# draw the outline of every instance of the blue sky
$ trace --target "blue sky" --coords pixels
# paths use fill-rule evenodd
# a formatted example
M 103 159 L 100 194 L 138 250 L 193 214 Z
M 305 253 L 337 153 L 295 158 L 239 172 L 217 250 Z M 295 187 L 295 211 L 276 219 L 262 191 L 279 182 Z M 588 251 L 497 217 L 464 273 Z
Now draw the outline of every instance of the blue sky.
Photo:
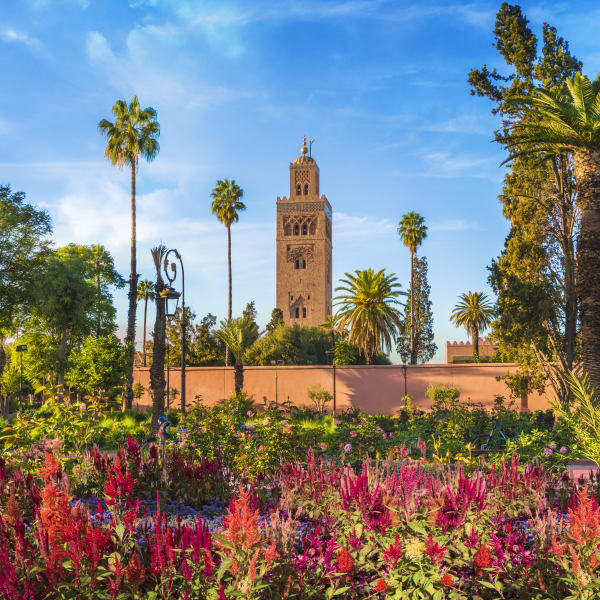
M 114 254 L 119 271 L 128 275 L 129 229 L 129 178 L 104 160 L 104 141 L 95 128 L 117 99 L 138 95 L 142 104 L 156 107 L 161 128 L 161 152 L 152 164 L 141 164 L 138 186 L 138 270 L 146 279 L 153 276 L 149 249 L 159 242 L 180 248 L 185 264 L 187 301 L 198 315 L 226 313 L 226 231 L 210 213 L 210 191 L 218 178 L 234 178 L 244 188 L 247 211 L 233 229 L 234 313 L 239 314 L 248 300 L 256 300 L 261 325 L 267 322 L 275 301 L 275 198 L 288 194 L 288 163 L 298 156 L 302 134 L 317 139 L 312 150 L 321 170 L 321 192 L 326 194 L 334 209 L 334 283 L 346 272 L 365 267 L 384 268 L 397 273 L 406 290 L 409 279 L 409 257 L 395 230 L 401 215 L 413 209 L 425 216 L 430 232 L 420 252 L 429 258 L 438 360 L 442 360 L 445 341 L 467 338 L 448 321 L 458 294 L 468 290 L 488 290 L 486 266 L 501 250 L 508 228 L 496 199 L 502 184 L 502 150 L 490 142 L 496 123 L 487 100 L 470 96 L 466 79 L 470 67 L 503 67 L 492 45 L 493 20 L 501 2 L 410 2 L 375 0 L 246 0 L 235 2 L 227 0 L 0 0 L 0 67 L 4 79 L 0 94 L 0 181 L 26 192 L 30 201 L 49 210 L 54 223 L 56 243 L 102 243 Z M 521 2 L 537 35 L 544 20 L 556 26 L 591 76 L 600 71 L 600 52 L 596 41 L 600 7 L 591 2 Z M 120 325 L 126 320 L 126 291 L 115 293 Z

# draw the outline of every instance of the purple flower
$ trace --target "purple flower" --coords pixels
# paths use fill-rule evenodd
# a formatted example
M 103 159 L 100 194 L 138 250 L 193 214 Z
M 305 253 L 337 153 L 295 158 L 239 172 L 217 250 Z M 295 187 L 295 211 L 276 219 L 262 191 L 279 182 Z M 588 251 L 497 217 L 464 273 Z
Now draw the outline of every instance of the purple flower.
M 553 450 L 552 449 L 547 447 L 547 448 L 544 449 L 545 454 L 549 456 L 551 456 L 553 454 Z
M 352 448 L 351 444 L 349 443 L 347 443 L 343 448 L 344 452 L 348 453 L 351 452 Z
M 246 425 L 245 423 L 245 428 L 248 429 L 252 429 L 254 428 L 254 424 L 252 423 L 247 423 Z

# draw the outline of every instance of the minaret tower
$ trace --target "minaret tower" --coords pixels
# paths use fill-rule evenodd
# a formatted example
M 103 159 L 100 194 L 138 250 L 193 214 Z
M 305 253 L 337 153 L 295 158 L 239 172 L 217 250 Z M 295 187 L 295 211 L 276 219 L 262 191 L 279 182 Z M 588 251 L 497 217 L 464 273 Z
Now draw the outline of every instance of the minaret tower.
M 306 144 L 306 136 L 304 136 L 300 156 L 290 166 L 290 197 L 277 198 L 277 291 L 276 306 L 282 310 L 285 324 L 292 325 L 320 326 L 332 312 L 332 210 L 326 196 L 319 196 L 319 169 Z

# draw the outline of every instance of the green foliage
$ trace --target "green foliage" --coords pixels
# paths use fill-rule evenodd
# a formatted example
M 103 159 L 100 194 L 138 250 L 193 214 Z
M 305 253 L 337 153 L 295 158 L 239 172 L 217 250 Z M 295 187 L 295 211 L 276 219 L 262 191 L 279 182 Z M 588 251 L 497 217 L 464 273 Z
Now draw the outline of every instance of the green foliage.
M 234 357 L 236 364 L 244 364 L 245 353 L 258 338 L 259 333 L 257 324 L 252 317 L 246 316 L 240 318 L 229 320 L 222 320 L 221 327 L 216 333 L 219 340 L 229 348 Z
M 566 403 L 557 401 L 553 402 L 553 409 L 557 414 L 569 427 L 574 435 L 583 455 L 584 456 L 600 465 L 600 399 L 593 389 L 587 375 L 579 376 L 572 371 L 567 378 L 572 399 L 570 408 Z
M 458 399 L 460 395 L 460 391 L 458 387 L 443 385 L 445 384 L 430 384 L 424 394 L 434 402 L 444 402 L 450 400 L 454 400 Z
M 530 381 L 532 388 L 539 388 L 549 379 L 558 395 L 564 399 L 568 395 L 563 376 L 554 377 L 546 365 L 546 358 L 558 365 L 563 375 L 572 368 L 576 355 L 578 309 L 575 291 L 575 271 L 577 226 L 576 191 L 571 157 L 564 151 L 543 156 L 525 155 L 513 160 L 507 173 L 500 199 L 505 217 L 510 220 L 511 228 L 502 253 L 490 266 L 490 283 L 498 297 L 498 313 L 492 327 L 492 336 L 504 353 L 520 366 L 522 376 Z M 581 69 L 581 62 L 570 54 L 568 42 L 558 36 L 555 28 L 545 23 L 542 32 L 542 46 L 538 52 L 538 42 L 519 6 L 503 3 L 498 13 L 494 31 L 495 45 L 508 67 L 504 73 L 484 67 L 470 72 L 471 93 L 490 98 L 493 104 L 492 113 L 502 115 L 502 129 L 496 132 L 496 141 L 509 147 L 514 139 L 512 128 L 519 125 L 524 116 L 523 107 L 514 102 L 515 98 L 530 96 L 538 86 L 561 93 L 565 90 L 565 80 Z
M 324 388 L 319 384 L 317 384 L 312 386 L 307 389 L 307 395 L 313 403 L 318 414 L 324 414 L 328 404 L 333 400 L 333 395 Z
M 117 337 L 112 335 L 96 337 L 89 336 L 85 341 L 81 350 L 70 357 L 72 365 L 65 378 L 66 385 L 73 390 L 84 394 L 105 397 L 114 399 L 120 391 L 125 373 L 125 347 Z
M 2 250 L 0 257 L 0 333 L 9 327 L 19 311 L 25 310 L 32 300 L 32 290 L 35 276 L 49 251 L 50 243 L 48 237 L 52 230 L 50 217 L 46 211 L 40 210 L 25 202 L 25 194 L 21 192 L 12 192 L 10 186 L 0 186 L 0 246 Z
M 395 275 L 387 275 L 384 268 L 377 272 L 372 269 L 358 270 L 354 274 L 345 273 L 346 279 L 341 280 L 341 286 L 336 287 L 336 292 L 344 292 L 335 298 L 338 309 L 336 317 L 340 329 L 349 330 L 348 341 L 360 348 L 366 359 L 367 364 L 371 364 L 378 353 L 384 350 L 390 351 L 392 344 L 401 325 L 400 313 L 395 306 L 401 304 L 399 297 L 406 294 L 400 291 L 400 286 Z
M 244 211 L 246 207 L 241 200 L 244 194 L 243 189 L 233 180 L 226 179 L 222 180 L 218 180 L 216 187 L 212 190 L 211 195 L 213 199 L 211 209 L 214 215 L 228 228 L 234 223 L 238 222 L 240 212 Z
M 304 327 L 297 325 L 290 326 L 280 323 L 274 330 L 268 333 L 258 340 L 246 351 L 244 362 L 250 365 L 268 365 L 275 360 L 281 360 L 284 365 L 309 365 L 328 364 L 327 352 L 331 346 L 331 337 L 321 327 Z
M 483 332 L 491 323 L 494 313 L 494 309 L 486 294 L 479 292 L 469 292 L 459 295 L 459 302 L 454 306 L 450 320 L 458 327 L 463 325 L 466 329 L 468 334 L 472 336 L 474 357 L 479 359 L 478 346 L 479 334 Z
M 437 346 L 434 341 L 433 324 L 433 315 L 430 298 L 430 287 L 428 281 L 428 265 L 426 257 L 419 258 L 415 257 L 413 262 L 414 273 L 411 279 L 412 283 L 408 295 L 413 298 L 414 314 L 414 345 L 417 361 L 421 363 L 426 363 L 432 358 L 437 350 Z M 410 303 L 406 304 L 402 325 L 399 331 L 397 350 L 404 363 L 409 362 L 411 351 L 410 341 L 411 333 L 411 314 Z
M 283 314 L 282 310 L 278 308 L 274 308 L 271 314 L 271 320 L 267 323 L 266 328 L 267 333 L 272 333 L 278 326 L 284 322 Z

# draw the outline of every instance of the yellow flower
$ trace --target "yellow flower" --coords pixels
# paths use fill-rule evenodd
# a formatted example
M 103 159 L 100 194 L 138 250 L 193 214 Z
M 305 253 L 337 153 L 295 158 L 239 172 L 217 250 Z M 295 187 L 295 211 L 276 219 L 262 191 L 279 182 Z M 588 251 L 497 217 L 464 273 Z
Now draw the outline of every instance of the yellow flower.
M 405 546 L 405 553 L 406 557 L 412 560 L 417 560 L 421 559 L 423 555 L 426 548 L 425 543 L 417 538 L 412 538 Z

